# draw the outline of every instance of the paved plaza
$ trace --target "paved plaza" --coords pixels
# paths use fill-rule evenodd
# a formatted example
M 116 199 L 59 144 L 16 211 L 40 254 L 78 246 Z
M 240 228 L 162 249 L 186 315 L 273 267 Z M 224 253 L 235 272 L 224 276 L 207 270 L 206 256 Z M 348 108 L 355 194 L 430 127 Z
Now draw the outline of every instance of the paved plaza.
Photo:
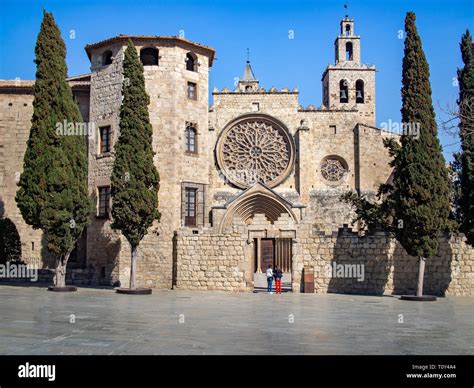
M 0 285 L 0 354 L 14 355 L 98 354 L 102 355 L 131 354 L 350 354 L 370 355 L 381 354 L 417 355 L 428 354 L 474 354 L 474 299 L 467 297 L 449 297 L 426 303 L 401 301 L 394 297 L 363 296 L 328 294 L 297 294 L 287 293 L 282 295 L 154 290 L 151 296 L 118 295 L 112 289 L 81 288 L 75 293 L 50 293 L 41 287 L 27 287 Z

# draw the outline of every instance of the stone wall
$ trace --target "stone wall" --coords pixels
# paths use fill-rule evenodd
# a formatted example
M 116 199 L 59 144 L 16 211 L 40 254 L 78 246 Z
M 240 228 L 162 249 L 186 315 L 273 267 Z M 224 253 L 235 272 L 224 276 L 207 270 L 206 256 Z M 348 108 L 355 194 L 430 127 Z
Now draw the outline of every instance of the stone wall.
M 248 256 L 246 240 L 238 233 L 219 235 L 206 231 L 197 235 L 183 229 L 178 232 L 176 236 L 177 247 L 176 268 L 176 289 L 237 291 L 241 292 L 254 290 L 251 282 L 252 276 L 246 256 Z
M 83 286 L 84 285 L 97 285 L 97 274 L 94 269 L 72 268 L 68 268 L 66 275 L 66 284 L 69 285 Z M 36 281 L 32 283 L 31 278 L 5 278 L 0 279 L 0 284 L 21 284 L 34 285 L 39 284 L 50 285 L 54 284 L 53 279 L 54 275 L 54 271 L 51 269 L 45 269 L 43 268 L 38 270 L 38 277 Z
M 372 235 L 359 236 L 347 228 L 341 228 L 337 233 L 313 232 L 307 238 L 303 237 L 298 241 L 293 263 L 293 289 L 302 291 L 303 266 L 314 267 L 316 293 L 333 292 L 338 293 L 377 294 L 413 294 L 416 290 L 418 271 L 418 259 L 408 255 L 398 242 L 383 232 L 378 232 Z M 426 262 L 424 289 L 425 294 L 446 295 L 474 295 L 474 249 L 466 243 L 462 235 L 449 238 L 442 236 L 437 254 Z M 363 265 L 363 279 L 359 275 L 360 282 L 355 273 L 345 273 L 351 277 L 338 277 L 337 271 L 340 264 L 345 265 L 345 270 L 358 269 L 347 265 Z
M 16 204 L 15 198 L 18 188 L 17 183 L 23 170 L 23 161 L 30 132 L 33 109 L 33 96 L 32 89 L 35 81 L 22 80 L 14 81 L 2 81 L 0 83 L 0 217 L 9 217 L 17 228 L 21 239 L 22 259 L 25 263 L 36 263 L 40 262 L 42 267 L 46 268 L 54 266 L 54 258 L 49 253 L 46 247 L 41 230 L 35 230 L 25 222 Z M 75 97 L 86 122 L 87 120 L 89 99 L 87 82 L 77 87 L 70 81 Z M 79 241 L 78 262 L 85 263 L 84 241 Z

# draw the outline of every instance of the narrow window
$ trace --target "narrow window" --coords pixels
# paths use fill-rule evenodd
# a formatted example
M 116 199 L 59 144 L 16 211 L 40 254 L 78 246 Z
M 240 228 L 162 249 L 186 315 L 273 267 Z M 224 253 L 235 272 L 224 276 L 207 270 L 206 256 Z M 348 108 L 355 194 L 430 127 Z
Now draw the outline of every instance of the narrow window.
M 100 133 L 100 152 L 101 154 L 106 153 L 111 151 L 111 127 L 109 126 L 99 127 Z
M 252 109 L 254 112 L 258 112 L 260 107 L 258 102 L 253 102 L 252 105 Z
M 349 24 L 346 24 L 345 29 L 345 34 L 346 38 L 348 36 L 350 36 L 351 28 Z
M 356 103 L 364 103 L 364 84 L 363 80 L 360 80 L 360 79 L 356 81 Z
M 197 189 L 193 188 L 185 188 L 185 226 L 195 227 L 196 225 L 196 197 Z
M 158 66 L 158 62 L 159 56 L 158 50 L 154 48 L 143 48 L 140 52 L 140 59 L 143 65 L 146 66 Z
M 329 128 L 330 128 L 330 132 L 331 134 L 335 134 L 337 133 L 336 126 L 337 125 L 330 125 Z
M 185 135 L 186 139 L 186 151 L 189 152 L 193 153 L 197 153 L 197 132 L 194 124 L 188 123 L 186 126 L 186 131 Z
M 353 47 L 352 42 L 347 42 L 346 45 L 346 61 L 352 61 L 353 59 Z
M 348 85 L 347 80 L 341 80 L 340 83 L 340 103 L 348 103 Z
M 188 99 L 196 100 L 197 99 L 197 95 L 196 84 L 197 83 L 189 82 L 187 84 L 187 95 Z
M 104 52 L 102 58 L 103 65 L 110 65 L 112 62 L 112 51 L 108 50 Z
M 187 53 L 186 58 L 186 70 L 191 71 L 197 71 L 196 66 L 197 59 L 195 55 L 192 53 Z
M 106 186 L 102 187 L 98 187 L 98 217 L 104 218 L 108 218 L 110 211 L 110 186 Z

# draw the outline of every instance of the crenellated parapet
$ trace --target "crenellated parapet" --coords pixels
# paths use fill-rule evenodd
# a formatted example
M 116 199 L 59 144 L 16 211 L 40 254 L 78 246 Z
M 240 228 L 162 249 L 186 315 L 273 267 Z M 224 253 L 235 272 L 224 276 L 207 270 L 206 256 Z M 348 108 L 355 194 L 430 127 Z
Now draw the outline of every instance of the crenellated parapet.
M 299 90 L 296 86 L 292 89 L 285 87 L 279 89 L 273 86 L 267 89 L 263 87 L 259 87 L 255 89 L 243 90 L 238 87 L 232 90 L 226 87 L 220 90 L 215 87 L 212 93 L 213 95 L 234 94 L 238 95 L 241 94 L 245 95 L 252 94 L 256 95 L 261 94 L 292 94 L 299 95 Z

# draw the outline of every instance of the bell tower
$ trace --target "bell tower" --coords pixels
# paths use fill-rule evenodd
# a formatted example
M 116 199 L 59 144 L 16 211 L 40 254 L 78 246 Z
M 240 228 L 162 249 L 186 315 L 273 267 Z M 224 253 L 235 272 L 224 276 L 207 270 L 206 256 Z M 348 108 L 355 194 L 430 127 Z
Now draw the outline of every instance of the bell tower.
M 340 21 L 340 35 L 336 38 L 335 45 L 335 63 L 347 61 L 351 61 L 355 63 L 360 64 L 360 36 L 356 36 L 354 33 L 354 20 L 347 17 Z
M 352 110 L 356 109 L 361 117 L 360 122 L 375 126 L 375 65 L 361 64 L 361 49 L 360 36 L 355 34 L 355 28 L 354 19 L 349 18 L 347 15 L 340 21 L 340 32 L 334 42 L 335 48 L 335 60 L 334 64 L 329 64 L 322 76 L 323 96 L 323 104 L 327 109 L 342 110 Z

